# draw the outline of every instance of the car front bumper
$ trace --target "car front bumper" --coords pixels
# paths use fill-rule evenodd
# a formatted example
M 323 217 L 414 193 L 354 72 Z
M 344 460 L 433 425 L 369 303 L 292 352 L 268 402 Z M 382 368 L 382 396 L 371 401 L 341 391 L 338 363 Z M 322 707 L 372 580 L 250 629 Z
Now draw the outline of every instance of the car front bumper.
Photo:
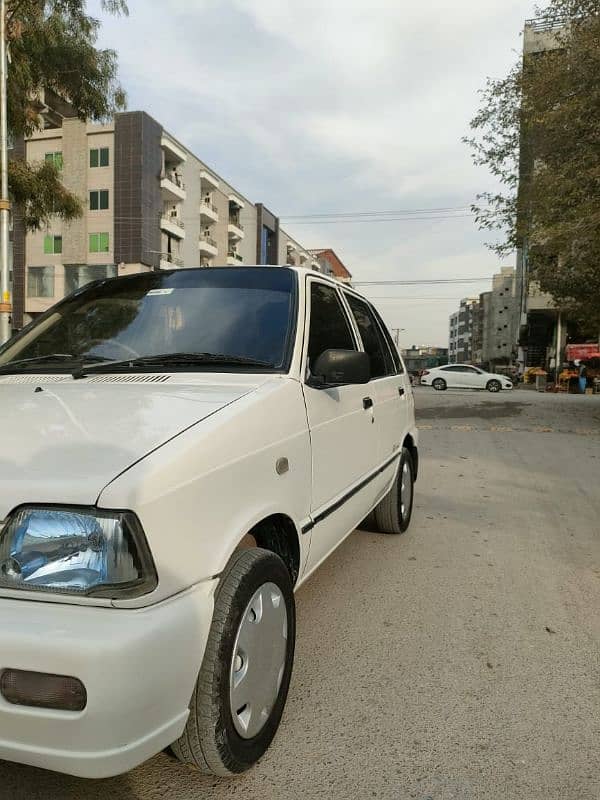
M 188 706 L 202 660 L 212 618 L 215 581 L 209 581 L 154 606 L 132 610 L 0 598 L 0 628 L 2 635 L 0 670 L 15 669 L 71 676 L 83 682 L 87 692 L 87 704 L 83 712 L 68 712 L 13 705 L 0 696 L 0 758 L 87 778 L 104 778 L 128 771 L 173 742 L 182 734 L 188 715 Z

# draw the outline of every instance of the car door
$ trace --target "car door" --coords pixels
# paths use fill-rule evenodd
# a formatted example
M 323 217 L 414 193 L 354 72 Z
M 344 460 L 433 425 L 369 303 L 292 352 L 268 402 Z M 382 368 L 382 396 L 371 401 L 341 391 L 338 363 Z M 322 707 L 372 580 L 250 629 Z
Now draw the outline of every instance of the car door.
M 369 354 L 371 365 L 371 379 L 369 385 L 369 393 L 373 398 L 377 423 L 379 458 L 381 465 L 394 454 L 399 453 L 405 435 L 408 429 L 409 407 L 412 397 L 410 386 L 395 347 L 383 322 L 373 307 L 364 300 L 351 293 L 346 291 L 344 295 L 359 332 L 364 350 Z
M 307 570 L 313 570 L 362 519 L 361 511 L 370 501 L 376 490 L 371 482 L 360 488 L 365 479 L 377 469 L 379 455 L 377 418 L 368 385 L 345 385 L 328 388 L 317 388 L 310 385 L 310 370 L 321 353 L 329 349 L 359 350 L 358 341 L 337 288 L 332 285 L 307 277 L 307 335 L 305 345 L 305 374 L 304 391 L 312 453 L 312 482 L 311 523 L 312 533 Z
M 485 388 L 482 372 L 474 367 L 464 365 L 462 368 L 461 378 L 465 387 L 473 389 Z

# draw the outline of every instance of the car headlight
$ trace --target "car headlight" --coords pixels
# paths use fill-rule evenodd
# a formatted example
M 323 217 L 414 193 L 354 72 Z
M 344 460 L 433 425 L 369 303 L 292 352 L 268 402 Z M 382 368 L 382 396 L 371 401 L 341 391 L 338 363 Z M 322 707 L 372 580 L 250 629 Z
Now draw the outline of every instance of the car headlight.
M 100 597 L 135 597 L 152 591 L 157 585 L 156 571 L 140 523 L 132 512 L 107 512 L 92 508 L 86 509 L 30 506 L 18 509 L 8 520 L 0 532 L 0 588 L 33 590 Z

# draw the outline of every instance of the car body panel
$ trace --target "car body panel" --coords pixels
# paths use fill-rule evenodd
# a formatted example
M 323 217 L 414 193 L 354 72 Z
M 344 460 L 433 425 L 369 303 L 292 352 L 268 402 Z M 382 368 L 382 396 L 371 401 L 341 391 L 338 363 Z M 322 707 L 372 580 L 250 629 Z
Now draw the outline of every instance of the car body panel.
M 202 381 L 192 379 L 192 386 L 182 376 L 171 375 L 166 383 L 120 383 L 121 376 L 102 375 L 103 383 L 73 380 L 69 375 L 65 382 L 50 383 L 40 374 L 33 383 L 11 383 L 8 375 L 0 379 L 2 399 L 3 445 L 0 457 L 0 521 L 15 507 L 25 503 L 94 504 L 103 487 L 138 460 L 201 420 L 256 389 L 265 376 L 204 375 Z

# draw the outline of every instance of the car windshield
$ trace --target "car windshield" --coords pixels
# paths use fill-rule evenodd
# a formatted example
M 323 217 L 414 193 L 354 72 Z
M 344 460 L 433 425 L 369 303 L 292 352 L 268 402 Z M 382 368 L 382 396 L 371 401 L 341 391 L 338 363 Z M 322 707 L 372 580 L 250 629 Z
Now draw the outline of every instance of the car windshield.
M 253 368 L 255 362 L 260 369 L 287 370 L 295 324 L 296 275 L 289 269 L 252 268 L 196 269 L 148 273 L 96 283 L 74 294 L 51 309 L 0 350 L 0 372 L 62 372 L 84 364 L 93 364 L 100 370 L 103 361 L 123 361 L 119 368 L 127 369 L 129 360 L 159 356 L 165 357 L 143 365 L 144 370 L 164 368 L 170 353 L 180 368 L 228 371 Z M 130 369 L 140 367 L 132 363 Z

